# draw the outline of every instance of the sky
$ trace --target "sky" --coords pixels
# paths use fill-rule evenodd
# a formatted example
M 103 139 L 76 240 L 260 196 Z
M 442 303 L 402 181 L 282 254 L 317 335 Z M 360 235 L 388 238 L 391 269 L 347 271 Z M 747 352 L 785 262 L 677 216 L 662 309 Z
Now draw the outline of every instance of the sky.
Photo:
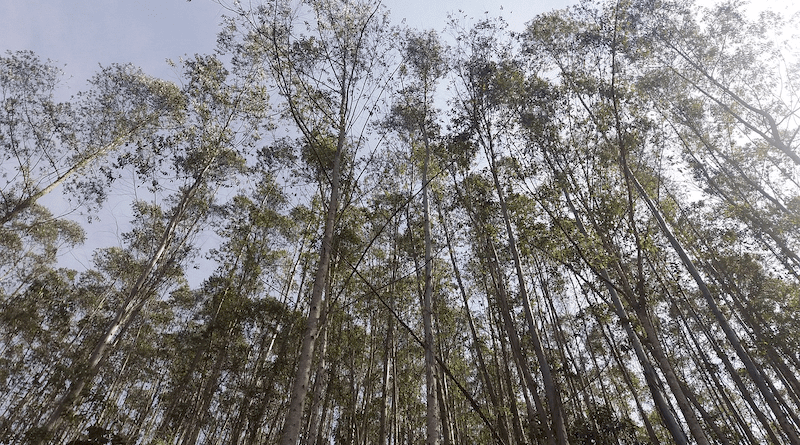
M 0 0 L 0 52 L 23 50 L 32 50 L 43 59 L 50 59 L 63 69 L 65 77 L 58 94 L 63 101 L 86 87 L 85 81 L 102 67 L 115 63 L 131 63 L 150 75 L 172 81 L 179 81 L 179 73 L 166 61 L 196 54 L 211 54 L 216 47 L 216 37 L 225 8 L 212 0 L 51 0 Z M 445 30 L 449 12 L 475 19 L 502 16 L 513 30 L 522 30 L 525 23 L 541 13 L 575 4 L 578 0 L 384 0 L 393 22 L 421 29 Z M 130 220 L 130 196 L 111 197 L 99 216 L 100 222 L 86 228 L 90 235 L 83 249 L 73 250 L 65 261 L 69 267 L 82 268 L 74 262 L 90 267 L 92 249 L 102 246 L 113 246 L 121 243 L 120 236 Z M 61 206 L 66 213 L 73 211 L 59 193 L 53 193 L 42 203 L 58 214 Z M 770 1 L 772 7 L 792 0 Z M 76 220 L 86 220 L 74 214 Z
M 69 89 L 67 97 L 85 87 L 84 81 L 98 71 L 99 65 L 107 66 L 112 63 L 131 63 L 141 68 L 148 74 L 169 80 L 177 80 L 179 74 L 166 63 L 167 59 L 177 60 L 182 56 L 214 52 L 217 31 L 225 8 L 212 0 L 50 0 L 1 0 L 0 5 L 0 51 L 33 50 L 40 58 L 53 60 L 63 69 L 66 77 L 65 87 Z M 392 21 L 399 24 L 404 18 L 407 25 L 424 29 L 444 30 L 448 13 L 462 10 L 470 17 L 481 18 L 487 13 L 491 16 L 502 15 L 514 28 L 521 29 L 524 23 L 539 13 L 565 7 L 576 0 L 513 0 L 496 2 L 473 0 L 451 1 L 411 0 L 387 0 L 383 3 L 391 10 Z
M 49 59 L 63 70 L 64 77 L 57 93 L 57 100 L 65 100 L 87 87 L 86 83 L 101 67 L 116 63 L 130 63 L 141 68 L 147 74 L 167 80 L 178 81 L 180 72 L 166 61 L 188 56 L 213 53 L 221 20 L 227 9 L 212 0 L 44 0 L 0 0 L 0 52 L 5 56 L 6 51 L 32 50 L 43 60 Z M 445 30 L 449 12 L 475 18 L 503 16 L 513 30 L 522 30 L 525 23 L 540 13 L 563 8 L 578 0 L 503 0 L 496 2 L 473 0 L 384 0 L 393 23 L 423 29 Z M 59 262 L 63 266 L 78 269 L 90 268 L 93 249 L 121 245 L 121 233 L 127 230 L 131 216 L 130 200 L 133 191 L 123 188 L 120 192 L 114 191 L 91 225 L 85 227 L 89 238 L 82 247 L 65 252 Z M 87 220 L 57 192 L 42 198 L 41 203 L 56 213 L 83 222 Z M 205 243 L 216 243 L 212 236 Z

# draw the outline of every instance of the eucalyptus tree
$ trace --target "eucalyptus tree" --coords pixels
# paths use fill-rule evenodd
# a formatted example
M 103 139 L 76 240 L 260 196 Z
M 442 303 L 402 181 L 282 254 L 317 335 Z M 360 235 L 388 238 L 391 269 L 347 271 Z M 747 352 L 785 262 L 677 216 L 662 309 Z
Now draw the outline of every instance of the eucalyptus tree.
M 508 42 L 502 41 L 502 24 L 485 21 L 476 25 L 462 36 L 456 69 L 459 79 L 457 96 L 454 102 L 457 110 L 455 119 L 462 138 L 466 138 L 478 149 L 483 150 L 494 191 L 499 205 L 507 243 L 516 278 L 516 290 L 519 294 L 526 324 L 526 331 L 533 348 L 543 384 L 549 412 L 545 417 L 542 409 L 538 410 L 541 423 L 549 443 L 568 444 L 563 407 L 560 394 L 553 376 L 550 360 L 545 351 L 541 334 L 534 318 L 522 256 L 520 255 L 512 216 L 508 208 L 507 195 L 511 182 L 501 176 L 502 163 L 514 163 L 511 157 L 501 157 L 500 150 L 513 150 L 515 135 L 515 117 L 520 105 L 526 96 L 524 77 L 519 60 L 515 60 Z M 495 279 L 499 297 L 503 294 L 501 281 L 505 279 L 498 269 Z M 528 377 L 529 390 L 536 394 L 535 383 Z M 496 249 L 489 244 L 489 257 L 497 261 L 497 255 L 491 252 Z
M 224 399 L 243 412 L 250 412 L 251 399 L 259 390 L 252 382 L 260 377 L 249 374 L 263 372 L 264 361 L 274 358 L 272 347 L 279 338 L 295 332 L 286 293 L 270 291 L 268 283 L 279 289 L 289 288 L 284 282 L 294 280 L 291 271 L 285 273 L 280 266 L 285 257 L 282 246 L 293 237 L 295 230 L 288 217 L 278 212 L 286 203 L 286 198 L 274 180 L 273 173 L 281 165 L 268 165 L 262 154 L 257 165 L 246 173 L 256 183 L 252 190 L 239 194 L 218 208 L 214 218 L 228 222 L 217 232 L 226 241 L 212 252 L 219 267 L 193 295 L 199 307 L 191 307 L 192 319 L 183 330 L 168 335 L 175 338 L 178 355 L 186 358 L 172 363 L 169 393 L 164 395 L 165 405 L 162 423 L 155 438 L 163 440 L 178 440 L 184 444 L 196 443 L 202 431 L 207 437 L 212 418 L 222 415 L 211 410 L 212 405 L 222 404 Z M 242 431 L 231 432 L 231 441 L 242 440 Z M 281 375 L 278 365 L 271 373 Z
M 700 14 L 688 14 L 687 5 L 678 2 L 665 4 L 656 13 L 640 15 L 642 44 L 650 46 L 657 64 L 643 80 L 644 92 L 655 98 L 665 119 L 671 124 L 680 139 L 688 166 L 705 189 L 733 220 L 747 228 L 747 233 L 757 241 L 797 280 L 800 261 L 795 227 L 798 213 L 794 205 L 798 195 L 798 161 L 796 137 L 800 128 L 796 107 L 799 81 L 795 69 L 800 53 L 788 35 L 795 26 L 795 18 L 785 18 L 774 12 L 762 12 L 758 18 L 748 18 L 757 6 L 748 7 L 732 2 L 722 3 Z
M 103 203 L 115 176 L 112 154 L 130 155 L 133 149 L 126 144 L 133 143 L 142 153 L 152 148 L 150 135 L 181 117 L 181 93 L 174 85 L 149 77 L 130 65 L 114 65 L 104 68 L 89 81 L 90 89 L 68 102 L 57 102 L 62 71 L 50 61 L 43 62 L 31 52 L 21 51 L 0 58 L 0 92 L 3 104 L 0 108 L 0 144 L 3 182 L 0 191 L 0 271 L 3 285 L 0 294 L 4 314 L 18 321 L 3 324 L 4 334 L 10 327 L 16 334 L 4 337 L 3 347 L 24 352 L 29 358 L 20 362 L 29 366 L 28 373 L 41 379 L 50 371 L 63 375 L 58 361 L 75 355 L 57 349 L 70 346 L 74 315 L 94 311 L 92 306 L 83 306 L 78 295 L 83 292 L 74 272 L 52 269 L 58 254 L 83 242 L 84 234 L 80 225 L 52 212 L 38 201 L 47 194 L 62 189 L 71 197 L 91 208 Z M 49 292 L 41 292 L 65 278 L 72 283 L 65 288 L 64 302 L 53 306 L 44 302 Z M 20 403 L 33 398 L 35 389 L 24 384 L 15 389 L 28 389 Z M 47 358 L 30 361 L 43 347 L 48 348 Z M 61 321 L 49 320 L 51 310 L 59 310 Z M 26 348 L 16 340 L 32 334 Z M 39 308 L 20 304 L 20 299 L 40 304 Z M 29 289 L 39 293 L 44 298 L 32 298 Z M 25 326 L 18 324 L 22 319 L 32 322 Z M 40 406 L 33 410 L 41 412 L 47 409 Z M 40 397 L 38 402 L 45 403 L 45 397 Z
M 411 158 L 422 158 L 420 185 L 422 197 L 424 251 L 424 287 L 422 293 L 423 332 L 425 345 L 426 419 L 426 443 L 433 444 L 438 443 L 440 438 L 439 425 L 439 410 L 437 406 L 437 394 L 439 390 L 435 373 L 433 320 L 433 266 L 430 201 L 430 192 L 432 151 L 438 131 L 433 104 L 436 83 L 446 73 L 445 49 L 434 32 L 430 31 L 424 33 L 408 32 L 403 41 L 403 63 L 401 73 L 408 72 L 408 76 L 400 77 L 401 89 L 385 125 L 398 133 L 403 141 L 408 144 L 412 153 Z
M 2 280 L 2 294 L 13 295 L 26 286 L 46 265 L 51 264 L 60 242 L 69 247 L 83 241 L 78 225 L 64 219 L 37 203 L 45 195 L 61 188 L 71 192 L 70 196 L 91 206 L 102 202 L 108 190 L 110 169 L 109 155 L 124 148 L 124 144 L 146 138 L 148 133 L 175 116 L 178 90 L 167 83 L 150 77 L 128 65 L 114 65 L 104 68 L 89 81 L 90 89 L 71 102 L 59 102 L 55 97 L 60 94 L 61 70 L 51 61 L 41 61 L 33 52 L 21 51 L 0 58 L 0 174 L 3 178 L 0 184 L 0 276 Z
M 321 316 L 342 199 L 353 185 L 351 174 L 355 158 L 366 142 L 362 129 L 376 110 L 376 101 L 384 89 L 388 67 L 386 58 L 390 34 L 386 15 L 379 3 L 360 1 L 340 1 L 314 0 L 300 2 L 284 1 L 261 4 L 250 10 L 235 7 L 240 18 L 230 21 L 228 34 L 241 62 L 259 65 L 276 86 L 284 116 L 291 123 L 306 162 L 313 169 L 326 212 L 317 265 L 310 297 L 308 318 L 281 443 L 295 445 L 299 438 Z M 241 41 L 237 42 L 235 36 L 241 30 Z
M 186 62 L 186 84 L 179 97 L 172 105 L 180 118 L 169 128 L 164 128 L 154 140 L 154 151 L 139 150 L 118 160 L 119 165 L 133 164 L 139 180 L 147 181 L 154 199 L 163 199 L 162 203 L 141 200 L 134 202 L 135 221 L 132 229 L 125 237 L 127 249 L 109 248 L 99 254 L 98 261 L 108 262 L 109 278 L 114 295 L 111 319 L 107 320 L 100 336 L 82 339 L 88 350 L 85 357 L 72 365 L 70 383 L 34 434 L 40 444 L 53 434 L 67 412 L 78 403 L 120 340 L 146 307 L 176 283 L 182 273 L 181 268 L 193 250 L 192 238 L 202 226 L 215 199 L 215 189 L 236 175 L 244 165 L 241 151 L 251 143 L 265 116 L 266 98 L 262 91 L 253 89 L 246 72 L 232 77 L 219 60 L 212 57 L 199 57 Z

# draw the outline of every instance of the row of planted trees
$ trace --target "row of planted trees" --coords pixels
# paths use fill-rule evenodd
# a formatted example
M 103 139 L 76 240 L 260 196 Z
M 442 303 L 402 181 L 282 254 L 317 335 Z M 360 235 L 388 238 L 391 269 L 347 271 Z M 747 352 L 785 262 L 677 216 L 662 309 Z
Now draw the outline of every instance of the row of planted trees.
M 60 72 L 31 53 L 9 53 L 0 59 L 0 143 L 3 159 L 0 242 L 0 441 L 4 443 L 281 444 L 474 444 L 728 444 L 800 444 L 800 256 L 800 178 L 797 51 L 792 45 L 793 22 L 774 14 L 750 15 L 736 2 L 704 10 L 681 2 L 640 1 L 589 3 L 535 17 L 522 33 L 508 33 L 501 20 L 452 21 L 445 35 L 393 28 L 379 3 L 318 0 L 266 2 L 246 10 L 234 4 L 219 36 L 219 56 L 197 56 L 183 63 L 181 86 L 151 78 L 129 66 L 106 67 L 90 83 L 89 91 L 66 103 L 55 101 Z M 132 210 L 118 245 L 97 249 L 92 266 L 73 271 L 57 260 L 81 244 L 96 222 L 82 225 L 48 210 L 46 202 L 60 192 L 87 215 L 103 215 L 110 199 L 126 196 Z

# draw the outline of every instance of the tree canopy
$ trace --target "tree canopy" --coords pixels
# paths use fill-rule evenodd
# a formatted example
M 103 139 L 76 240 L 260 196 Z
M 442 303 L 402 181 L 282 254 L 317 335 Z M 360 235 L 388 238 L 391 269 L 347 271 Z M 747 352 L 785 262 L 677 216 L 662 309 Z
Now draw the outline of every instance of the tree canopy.
M 103 66 L 80 95 L 57 102 L 61 70 L 30 52 L 6 52 L 0 59 L 0 442 L 10 444 L 402 444 L 800 444 L 800 54 L 797 18 L 731 1 L 703 9 L 687 0 L 587 0 L 576 6 L 531 17 L 523 32 L 511 32 L 500 17 L 471 21 L 453 16 L 445 32 L 395 27 L 386 6 L 370 0 L 280 0 L 228 5 L 216 52 L 179 62 L 180 84 L 157 79 L 130 65 Z M 78 266 L 65 259 L 86 247 L 108 206 L 128 208 L 117 243 L 94 247 L 92 264 Z

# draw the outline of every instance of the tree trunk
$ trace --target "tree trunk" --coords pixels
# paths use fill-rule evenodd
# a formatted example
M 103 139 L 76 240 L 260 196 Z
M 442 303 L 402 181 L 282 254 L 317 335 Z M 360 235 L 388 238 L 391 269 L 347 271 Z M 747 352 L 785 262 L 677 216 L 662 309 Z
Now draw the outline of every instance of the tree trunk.
M 561 398 L 553 376 L 552 371 L 541 341 L 541 337 L 533 317 L 525 279 L 513 229 L 504 194 L 499 178 L 496 165 L 494 150 L 491 139 L 486 148 L 488 160 L 506 229 L 509 248 L 513 259 L 517 277 L 519 294 L 522 302 L 529 333 L 543 380 L 546 397 L 551 418 L 551 423 L 549 428 L 553 431 L 556 441 L 559 445 L 568 445 L 569 443 L 567 435 Z
M 341 173 L 341 166 L 347 129 L 346 120 L 347 101 L 343 97 L 339 111 L 339 130 L 330 179 L 330 194 L 322 242 L 309 305 L 309 312 L 293 386 L 288 411 L 280 441 L 280 445 L 296 445 L 299 439 L 304 409 L 315 345 L 317 337 L 322 306 L 322 298 L 327 281 L 328 271 L 332 254 L 335 225 L 338 213 Z
M 488 265 L 498 304 L 498 309 L 511 345 L 512 352 L 518 371 L 526 385 L 527 390 L 534 399 L 535 411 L 526 397 L 529 419 L 538 418 L 544 434 L 550 444 L 554 445 L 556 439 L 554 435 L 547 415 L 538 393 L 538 386 L 532 375 L 523 351 L 519 335 L 512 316 L 503 275 L 498 263 L 496 251 L 492 242 L 488 240 Z
M 71 409 L 80 398 L 82 393 L 95 377 L 103 363 L 110 353 L 110 348 L 124 333 L 151 297 L 151 286 L 146 286 L 152 274 L 156 272 L 162 260 L 173 241 L 173 237 L 179 223 L 183 221 L 187 209 L 204 180 L 205 174 L 213 163 L 209 162 L 195 179 L 191 187 L 184 192 L 159 241 L 158 247 L 128 293 L 125 303 L 118 309 L 113 319 L 92 351 L 80 372 L 74 378 L 68 390 L 60 399 L 42 427 L 43 438 L 36 443 L 42 445 L 46 439 L 55 429 L 59 424 L 64 413 Z
M 303 435 L 302 442 L 305 445 L 315 445 L 316 441 L 316 434 L 320 424 L 321 412 L 321 408 L 320 404 L 323 400 L 323 391 L 327 393 L 327 386 L 326 377 L 328 373 L 327 371 L 326 354 L 328 342 L 328 335 L 329 327 L 325 321 L 327 314 L 327 303 L 323 301 L 323 307 L 321 317 L 321 322 L 323 325 L 321 328 L 321 346 L 319 352 L 319 356 L 314 381 L 314 387 L 309 416 L 308 424 Z
M 795 445 L 800 444 L 800 439 L 795 429 L 790 423 L 779 405 L 773 393 L 767 385 L 766 381 L 761 372 L 744 349 L 737 335 L 731 327 L 719 308 L 700 274 L 671 230 L 662 217 L 660 212 L 637 179 L 631 173 L 631 178 L 634 185 L 656 220 L 662 232 L 667 238 L 669 242 L 694 280 L 718 323 L 736 352 L 739 359 L 743 362 L 748 373 L 753 380 L 773 412 L 779 424 L 791 443 Z
M 431 228 L 429 198 L 428 175 L 431 152 L 427 132 L 423 130 L 423 137 L 425 152 L 422 173 L 423 222 L 424 238 L 424 287 L 422 308 L 424 339 L 426 394 L 426 444 L 431 445 L 439 444 L 439 438 L 437 400 L 437 384 L 435 376 L 435 362 L 433 350 L 434 340 L 432 322 L 432 296 L 433 292 L 432 279 L 432 266 L 433 268 Z
M 470 307 L 469 301 L 457 262 L 449 230 L 441 208 L 441 202 L 437 200 L 437 212 L 441 221 L 456 282 L 461 297 L 464 304 L 464 310 L 470 331 L 472 344 L 472 349 L 477 359 L 478 371 L 479 378 L 485 387 L 497 417 L 496 421 L 500 435 L 506 443 L 511 443 L 504 409 L 501 409 L 497 394 L 488 371 L 482 349 L 482 343 L 479 339 Z

